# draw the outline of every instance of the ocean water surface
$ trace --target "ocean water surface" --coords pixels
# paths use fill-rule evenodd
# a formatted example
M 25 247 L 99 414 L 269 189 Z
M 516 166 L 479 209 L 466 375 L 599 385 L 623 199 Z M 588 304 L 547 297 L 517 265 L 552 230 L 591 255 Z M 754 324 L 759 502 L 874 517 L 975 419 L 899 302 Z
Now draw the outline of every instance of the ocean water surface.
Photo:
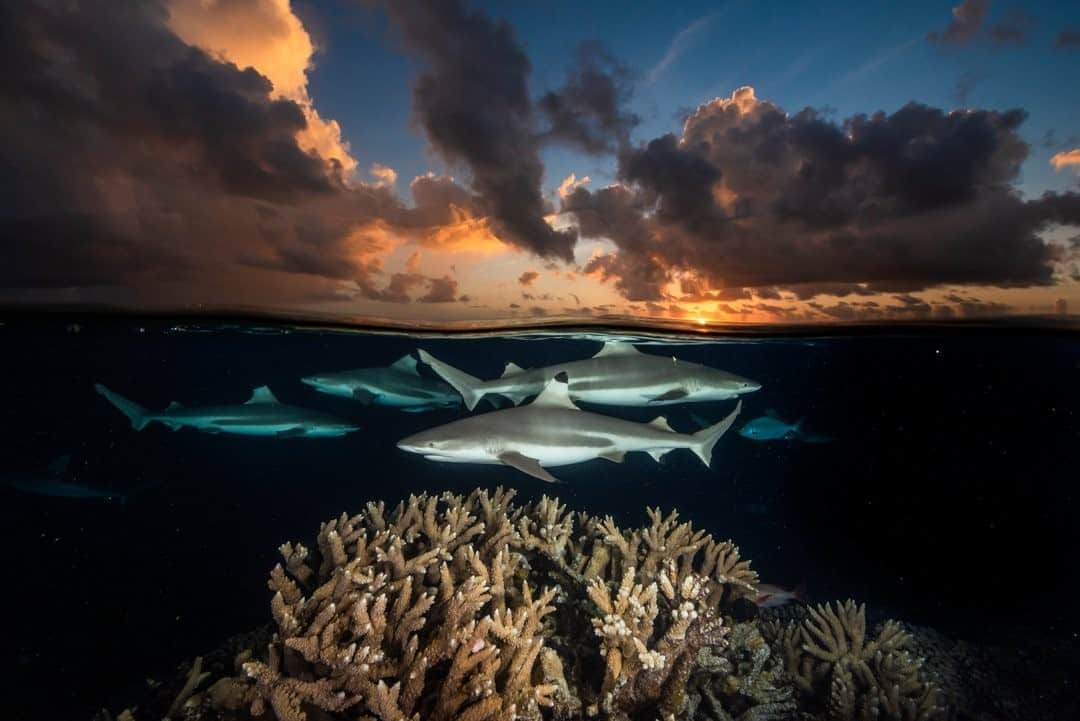
M 554 494 L 569 507 L 633 528 L 647 523 L 646 508 L 657 507 L 737 545 L 763 583 L 806 591 L 784 608 L 850 599 L 866 604 L 869 620 L 894 619 L 1023 660 L 1028 690 L 1068 716 L 1078 707 L 1075 678 L 1080 620 L 1074 611 L 1080 579 L 1077 484 L 1080 461 L 1080 336 L 1030 327 L 924 327 L 738 336 L 657 334 L 578 329 L 462 336 L 361 332 L 286 325 L 96 316 L 10 316 L 0 327 L 0 426 L 4 438 L 0 467 L 7 633 L 4 675 L 14 693 L 13 719 L 87 719 L 133 707 L 139 720 L 162 717 L 148 699 L 196 657 L 271 621 L 267 579 L 285 540 L 313 544 L 320 523 L 379 499 L 391 506 L 413 494 L 514 488 L 518 504 Z M 552 485 L 508 465 L 439 462 L 397 447 L 402 439 L 475 414 L 500 412 L 487 400 L 468 412 L 448 383 L 442 400 L 422 410 L 380 405 L 370 392 L 334 396 L 301 379 L 352 369 L 387 368 L 420 350 L 478 379 L 498 379 L 509 362 L 525 370 L 593 357 L 607 342 L 632 345 L 641 353 L 720 369 L 761 386 L 736 398 L 689 402 L 676 396 L 634 407 L 583 405 L 589 412 L 645 424 L 661 414 L 678 433 L 695 433 L 726 418 L 741 400 L 740 414 L 716 443 L 709 468 L 692 451 L 678 448 L 658 461 L 641 451 L 546 469 L 561 482 Z M 168 407 L 241 406 L 264 386 L 278 402 L 341 421 L 340 429 L 324 434 L 285 429 L 257 435 L 147 423 L 141 430 L 97 385 L 154 413 Z M 1035 718 L 1037 704 L 1017 690 L 1015 707 L 984 718 Z M 418 377 L 443 385 L 430 365 L 419 365 Z

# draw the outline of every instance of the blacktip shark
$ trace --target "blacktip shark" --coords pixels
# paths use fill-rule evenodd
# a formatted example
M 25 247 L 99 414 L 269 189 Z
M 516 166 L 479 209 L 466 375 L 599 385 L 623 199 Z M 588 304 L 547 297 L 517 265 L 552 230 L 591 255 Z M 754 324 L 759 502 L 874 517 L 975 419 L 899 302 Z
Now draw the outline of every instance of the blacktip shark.
M 366 368 L 302 377 L 301 382 L 323 393 L 353 399 L 365 404 L 397 408 L 407 412 L 417 412 L 445 408 L 458 408 L 461 404 L 461 397 L 454 389 L 441 380 L 420 375 L 416 360 L 408 354 L 387 367 Z
M 280 438 L 299 437 L 337 437 L 358 430 L 358 426 L 349 424 L 327 414 L 280 403 L 267 386 L 256 387 L 247 403 L 239 405 L 227 405 L 184 407 L 175 401 L 162 411 L 151 411 L 97 383 L 95 389 L 128 418 L 135 430 L 141 430 L 151 423 L 160 422 L 173 430 L 188 427 L 209 433 L 223 433 Z
M 627 452 L 646 451 L 657 461 L 671 450 L 686 448 L 695 453 L 707 466 L 711 466 L 713 450 L 717 442 L 733 424 L 741 407 L 741 400 L 733 412 L 720 422 L 692 434 L 681 434 L 674 431 L 662 416 L 649 423 L 637 423 L 581 410 L 572 402 L 567 382 L 553 378 L 531 404 L 469 417 L 407 437 L 397 444 L 400 449 L 434 461 L 460 463 L 503 464 L 546 482 L 559 482 L 545 469 L 602 458 L 615 462 L 622 462 Z
M 422 349 L 418 351 L 420 358 L 459 392 L 469 410 L 473 410 L 481 398 L 489 394 L 496 394 L 508 397 L 517 405 L 528 397 L 539 393 L 558 373 L 566 373 L 569 379 L 569 394 L 574 401 L 603 405 L 634 406 L 649 406 L 691 402 L 728 400 L 761 389 L 759 383 L 730 373 L 687 361 L 643 353 L 628 343 L 606 342 L 601 350 L 592 357 L 529 370 L 525 370 L 512 363 L 508 363 L 501 378 L 486 381 L 476 378 L 441 361 Z
M 110 489 L 91 486 L 65 478 L 71 455 L 64 455 L 53 461 L 44 472 L 15 474 L 7 472 L 0 477 L 0 484 L 7 485 L 21 492 L 39 496 L 88 501 L 98 501 L 126 503 L 132 493 L 143 489 L 157 483 L 146 484 L 130 491 L 121 493 Z

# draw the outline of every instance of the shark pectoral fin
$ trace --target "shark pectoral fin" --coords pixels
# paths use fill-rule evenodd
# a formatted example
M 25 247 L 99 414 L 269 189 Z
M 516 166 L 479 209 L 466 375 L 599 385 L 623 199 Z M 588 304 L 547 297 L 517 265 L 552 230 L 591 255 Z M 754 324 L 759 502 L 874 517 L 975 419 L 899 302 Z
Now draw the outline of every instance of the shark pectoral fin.
M 599 454 L 599 457 L 617 463 L 623 463 L 625 456 L 625 451 L 613 450 Z
M 306 435 L 305 429 L 301 427 L 297 427 L 281 431 L 274 435 L 275 438 L 291 438 L 302 437 Z
M 649 399 L 649 402 L 673 401 L 685 398 L 689 395 L 686 390 L 682 388 L 675 388 L 655 397 Z
M 177 431 L 184 427 L 182 423 L 171 422 L 167 421 L 160 421 L 165 425 L 172 431 Z M 217 429 L 209 428 L 205 430 L 207 432 L 216 433 L 221 432 Z
M 561 482 L 545 470 L 536 459 L 525 456 L 517 452 L 507 452 L 498 456 L 498 460 L 505 465 L 509 466 L 538 479 L 551 483 L 557 483 Z
M 352 398 L 357 401 L 365 405 L 372 405 L 377 397 L 377 395 L 366 389 L 360 388 L 352 390 Z

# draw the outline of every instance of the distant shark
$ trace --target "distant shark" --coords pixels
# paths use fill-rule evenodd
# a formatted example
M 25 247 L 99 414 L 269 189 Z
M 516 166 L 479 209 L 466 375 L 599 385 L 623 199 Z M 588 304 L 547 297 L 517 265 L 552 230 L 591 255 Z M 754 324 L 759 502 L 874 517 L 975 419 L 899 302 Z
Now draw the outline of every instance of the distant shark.
M 256 387 L 247 403 L 240 405 L 185 407 L 174 401 L 163 411 L 150 411 L 97 383 L 94 388 L 128 418 L 135 430 L 141 430 L 151 423 L 159 422 L 174 430 L 187 427 L 214 434 L 221 433 L 281 438 L 298 437 L 337 437 L 358 430 L 357 426 L 346 423 L 327 414 L 280 403 L 267 386 Z
M 673 449 L 688 448 L 710 467 L 715 444 L 732 425 L 741 407 L 741 400 L 733 412 L 722 421 L 691 435 L 675 433 L 662 416 L 647 425 L 580 410 L 572 401 L 567 383 L 553 378 L 531 404 L 469 417 L 408 437 L 398 443 L 399 448 L 434 461 L 461 463 L 502 464 L 547 482 L 558 482 L 545 468 L 575 464 L 599 458 L 621 463 L 628 451 L 645 451 L 657 460 Z
M 726 400 L 759 390 L 761 384 L 727 372 L 670 357 L 664 357 L 642 353 L 629 343 L 607 342 L 593 357 L 524 371 L 513 363 L 508 363 L 502 376 L 494 380 L 484 381 L 469 375 L 441 361 L 422 349 L 418 351 L 421 359 L 460 393 L 468 409 L 473 410 L 481 398 L 489 394 L 504 395 L 519 405 L 525 398 L 538 393 L 559 373 L 566 373 L 569 379 L 569 394 L 574 401 L 603 405 L 634 406 L 650 406 L 689 402 Z
M 65 455 L 56 459 L 49 465 L 44 473 L 36 473 L 20 474 L 6 473 L 0 476 L 0 484 L 10 486 L 24 493 L 49 497 L 82 500 L 91 500 L 126 503 L 132 492 L 121 493 L 108 489 L 88 485 L 64 479 L 70 460 L 70 455 Z M 136 491 L 157 483 L 141 485 Z
M 300 381 L 323 393 L 354 399 L 364 404 L 398 408 L 406 412 L 420 412 L 443 408 L 458 408 L 461 404 L 461 397 L 452 387 L 437 379 L 421 376 L 418 370 L 417 361 L 409 354 L 385 368 L 366 368 L 304 377 Z

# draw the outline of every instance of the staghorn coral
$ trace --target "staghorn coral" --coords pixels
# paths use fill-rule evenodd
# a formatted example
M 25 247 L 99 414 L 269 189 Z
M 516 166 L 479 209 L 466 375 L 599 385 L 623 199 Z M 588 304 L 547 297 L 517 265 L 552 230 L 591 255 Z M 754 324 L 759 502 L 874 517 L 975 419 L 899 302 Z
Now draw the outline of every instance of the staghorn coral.
M 893 719 L 897 721 L 933 721 L 947 718 L 948 711 L 936 686 L 925 679 L 921 669 L 922 661 L 907 651 L 912 638 L 897 622 L 889 621 L 879 626 L 873 638 L 866 638 L 865 607 L 849 601 L 832 606 L 828 604 L 809 609 L 807 618 L 801 624 L 791 624 L 779 631 L 778 639 L 790 677 L 806 698 L 822 701 L 829 718 L 838 721 L 868 721 L 872 719 Z
M 208 696 L 234 707 L 238 700 L 250 701 L 250 715 L 282 721 L 348 719 L 390 721 L 482 721 L 493 719 L 679 717 L 687 706 L 689 681 L 698 667 L 701 648 L 723 648 L 728 630 L 720 616 L 727 604 L 753 593 L 756 576 L 734 546 L 650 508 L 648 527 L 626 531 L 612 521 L 569 512 L 558 500 L 546 497 L 525 506 L 513 506 L 513 491 L 413 496 L 389 512 L 383 503 L 369 503 L 358 516 L 343 515 L 320 526 L 315 553 L 293 542 L 281 546 L 284 561 L 272 570 L 269 583 L 275 633 L 263 660 L 243 661 L 244 682 L 236 678 L 216 682 Z

